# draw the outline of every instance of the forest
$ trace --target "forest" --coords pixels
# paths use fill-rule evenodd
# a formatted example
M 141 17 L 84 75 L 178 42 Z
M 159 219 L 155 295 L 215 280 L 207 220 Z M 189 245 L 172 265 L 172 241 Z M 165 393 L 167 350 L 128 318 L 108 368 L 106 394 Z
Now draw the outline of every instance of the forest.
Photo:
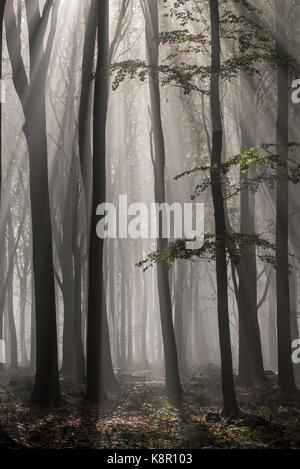
M 0 0 L 0 429 L 0 449 L 110 450 L 112 459 L 121 450 L 165 450 L 194 452 L 203 449 L 300 449 L 300 241 L 297 234 L 300 220 L 300 0 Z M 190 464 L 189 457 L 179 462 Z

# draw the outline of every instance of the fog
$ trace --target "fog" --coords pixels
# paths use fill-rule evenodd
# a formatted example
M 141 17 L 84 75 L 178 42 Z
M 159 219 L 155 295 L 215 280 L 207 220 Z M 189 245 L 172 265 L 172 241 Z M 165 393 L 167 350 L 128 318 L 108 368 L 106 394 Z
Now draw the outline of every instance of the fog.
M 65 0 L 7 0 L 4 12 L 2 78 L 7 97 L 2 105 L 0 247 L 0 335 L 3 351 L 0 367 L 3 377 L 30 377 L 33 402 L 46 404 L 59 401 L 64 381 L 82 385 L 88 400 L 101 405 L 127 379 L 158 380 L 171 403 L 180 404 L 187 381 L 211 372 L 222 378 L 218 386 L 223 392 L 223 415 L 227 417 L 238 413 L 234 386 L 265 385 L 270 376 L 286 393 L 300 383 L 299 364 L 291 358 L 299 337 L 299 238 L 299 100 L 295 99 L 299 74 L 299 4 L 294 1 L 242 1 Z M 96 232 L 99 204 L 108 203 L 118 211 L 120 196 L 127 196 L 127 204 L 144 204 L 150 214 L 151 204 L 204 204 L 204 248 L 187 251 L 172 229 L 169 239 L 155 238 L 110 237 L 100 239 Z M 135 217 L 128 214 L 127 224 Z

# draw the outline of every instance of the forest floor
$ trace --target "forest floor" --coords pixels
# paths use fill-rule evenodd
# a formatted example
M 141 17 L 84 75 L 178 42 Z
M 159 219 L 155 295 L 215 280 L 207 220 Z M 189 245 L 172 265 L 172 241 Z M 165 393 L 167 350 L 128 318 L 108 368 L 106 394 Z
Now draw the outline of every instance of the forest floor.
M 19 376 L 0 375 L 0 420 L 6 432 L 19 444 L 28 448 L 58 448 L 131 449 L 179 449 L 220 448 L 234 449 L 243 448 L 300 448 L 300 398 L 284 396 L 277 387 L 275 375 L 270 377 L 270 381 L 267 386 L 249 390 L 237 387 L 237 393 L 239 404 L 245 416 L 239 419 L 221 419 L 220 412 L 222 404 L 219 371 L 212 366 L 201 369 L 194 377 L 184 380 L 184 402 L 181 409 L 177 409 L 167 402 L 162 381 L 141 373 L 119 376 L 120 391 L 110 397 L 109 401 L 100 408 L 92 405 L 84 400 L 84 387 L 61 379 L 62 401 L 59 405 L 48 408 L 40 408 L 29 402 L 33 378 L 25 375 Z

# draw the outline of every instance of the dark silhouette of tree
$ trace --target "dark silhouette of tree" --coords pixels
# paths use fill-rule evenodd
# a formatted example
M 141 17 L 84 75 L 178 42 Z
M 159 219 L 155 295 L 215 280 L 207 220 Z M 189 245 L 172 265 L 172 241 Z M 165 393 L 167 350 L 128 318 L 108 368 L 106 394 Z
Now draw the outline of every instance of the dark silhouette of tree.
M 37 402 L 47 403 L 57 401 L 60 397 L 58 374 L 57 339 L 52 239 L 50 208 L 48 182 L 47 140 L 46 127 L 46 105 L 45 96 L 47 73 L 56 29 L 59 0 L 50 0 L 46 2 L 41 14 L 38 1 L 26 0 L 25 3 L 28 28 L 30 59 L 30 75 L 28 80 L 26 74 L 25 67 L 21 53 L 21 19 L 15 17 L 12 2 L 8 2 L 6 12 L 6 25 L 7 43 L 12 69 L 14 85 L 22 106 L 25 118 L 25 123 L 23 129 L 26 139 L 29 153 L 30 177 L 30 194 L 32 221 L 32 240 L 36 319 L 36 376 L 32 399 Z M 45 50 L 43 45 L 46 37 Z
M 221 176 L 220 171 L 212 169 L 211 174 L 212 186 L 212 194 L 214 207 L 215 225 L 216 248 L 217 250 L 216 261 L 217 294 L 218 316 L 221 359 L 221 368 L 223 397 L 224 401 L 222 414 L 225 416 L 237 415 L 239 411 L 236 400 L 233 378 L 233 371 L 229 323 L 228 302 L 228 286 L 227 271 L 226 248 L 226 228 Z M 210 95 L 211 97 L 211 112 L 213 133 L 212 134 L 212 143 L 211 162 L 212 166 L 219 167 L 221 163 L 222 153 L 223 128 L 221 115 L 220 94 L 221 55 L 220 38 L 220 29 L 219 6 L 218 0 L 210 0 L 211 32 L 211 37 L 212 57 Z
M 96 233 L 97 215 L 97 206 L 106 201 L 106 132 L 109 90 L 109 67 L 122 30 L 123 21 L 128 5 L 128 0 L 122 0 L 117 27 L 112 42 L 109 41 L 109 2 L 97 0 L 96 11 L 98 33 L 97 44 L 98 42 L 97 63 L 95 75 L 94 105 L 93 114 L 93 154 L 92 177 L 91 212 L 87 212 L 87 220 L 91 219 L 91 228 L 89 234 L 89 254 L 88 297 L 87 352 L 87 396 L 90 401 L 99 402 L 105 397 L 106 391 L 117 386 L 113 370 L 106 307 L 106 294 L 104 290 L 104 274 L 103 270 L 104 248 L 104 240 L 98 238 Z M 82 137 L 82 154 L 81 161 L 83 174 L 89 179 L 89 170 L 86 162 L 85 147 L 85 141 Z M 89 197 L 89 189 L 87 188 L 85 197 Z M 91 68 L 91 63 L 87 57 L 87 61 Z M 82 102 L 82 114 L 85 107 Z M 88 36 L 87 41 L 91 40 Z
M 98 238 L 95 229 L 97 222 L 96 212 L 98 205 L 106 201 L 106 130 L 108 99 L 109 34 L 109 2 L 105 0 L 97 3 L 98 47 L 97 65 L 95 77 L 93 144 L 93 177 L 91 227 L 90 233 L 89 258 L 88 303 L 87 348 L 87 396 L 90 401 L 101 402 L 105 396 L 108 384 L 104 379 L 102 372 L 103 341 L 105 332 L 103 330 L 107 321 L 104 317 L 105 313 L 105 301 L 103 273 L 103 260 L 104 240 Z
M 165 187 L 165 146 L 162 126 L 161 113 L 159 81 L 157 70 L 159 58 L 159 53 L 157 39 L 159 32 L 158 7 L 157 2 L 143 2 L 146 30 L 146 49 L 147 61 L 152 70 L 149 77 L 151 112 L 151 118 L 152 124 L 154 149 L 153 153 L 154 183 L 155 200 L 157 204 L 162 204 L 166 202 Z M 177 350 L 172 315 L 172 308 L 168 272 L 163 264 L 157 265 L 157 281 L 163 339 L 165 362 L 165 379 L 167 392 L 170 399 L 180 402 L 182 392 L 179 374 Z M 158 249 L 162 249 L 166 246 L 168 241 L 162 237 L 162 212 L 160 212 L 158 221 L 160 231 L 158 241 Z
M 278 64 L 277 71 L 277 121 L 276 125 L 277 141 L 280 153 L 286 164 L 277 166 L 277 172 L 278 180 L 276 198 L 276 283 L 277 305 L 277 335 L 278 357 L 278 378 L 280 387 L 284 390 L 290 392 L 295 390 L 294 374 L 291 356 L 291 318 L 290 303 L 289 280 L 289 182 L 287 176 L 288 171 L 287 166 L 288 157 L 289 127 L 289 68 L 288 63 L 285 63 L 284 57 L 288 58 L 288 46 L 286 26 L 282 13 L 282 2 L 279 0 L 275 0 L 275 16 L 276 26 L 275 30 L 276 42 L 276 47 L 278 55 L 281 59 Z
M 239 384 L 246 385 L 252 385 L 266 382 L 264 371 L 258 314 L 257 279 L 257 268 L 256 249 L 255 245 L 249 245 L 243 252 L 237 269 L 239 280 L 237 299 L 239 311 Z M 241 69 L 240 76 L 240 108 L 238 116 L 241 134 L 241 153 L 257 144 L 258 109 L 256 103 L 256 78 Z M 248 178 L 256 177 L 254 164 L 246 175 L 241 170 L 240 177 L 241 182 L 240 205 L 240 232 L 246 234 L 256 234 L 256 197 L 247 184 Z M 254 25 L 256 20 L 255 15 L 248 12 L 247 7 L 243 2 L 238 2 L 237 7 L 240 15 L 244 16 L 248 22 L 253 21 Z M 251 120 L 251 126 L 248 125 Z
M 2 79 L 2 73 L 3 65 L 2 67 L 3 49 L 3 33 L 4 13 L 6 4 L 6 0 L 1 0 L 0 5 L 0 79 Z M 2 103 L 0 99 L 0 208 L 1 210 L 2 197 L 1 199 L 2 181 L 2 165 L 3 167 L 2 160 Z M 0 237 L 0 280 L 3 281 L 4 273 L 4 242 L 3 238 L 4 234 L 4 229 Z M 0 339 L 3 339 L 3 326 L 4 308 L 4 304 L 0 309 Z M 0 372 L 4 371 L 4 364 L 0 364 Z

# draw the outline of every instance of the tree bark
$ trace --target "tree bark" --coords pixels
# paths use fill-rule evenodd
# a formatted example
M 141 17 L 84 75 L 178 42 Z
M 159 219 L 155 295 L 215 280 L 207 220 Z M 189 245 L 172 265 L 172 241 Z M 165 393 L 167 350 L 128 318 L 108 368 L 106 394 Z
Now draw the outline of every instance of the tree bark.
M 258 317 L 257 280 L 256 249 L 254 244 L 246 248 L 242 254 L 240 263 L 238 267 L 239 281 L 238 293 L 239 297 L 239 384 L 246 385 L 261 384 L 266 382 L 264 371 L 260 332 Z M 257 119 L 256 98 L 254 78 L 246 75 L 245 72 L 241 72 L 241 92 L 240 115 L 241 143 L 241 152 L 253 147 L 256 145 L 256 131 Z M 255 194 L 252 193 L 247 185 L 247 179 L 255 177 L 255 168 L 253 167 L 249 170 L 249 175 L 241 173 L 240 178 L 242 188 L 240 198 L 240 232 L 243 234 L 255 234 L 256 229 L 255 224 Z M 251 128 L 249 125 L 249 120 L 251 123 Z
M 3 49 L 3 29 L 4 15 L 6 0 L 1 0 L 0 3 L 0 79 L 2 79 L 2 73 L 3 65 L 2 67 Z M 3 285 L 4 283 L 4 268 L 3 264 L 4 260 L 4 248 L 5 250 L 4 234 L 5 230 L 4 229 L 0 235 L 0 284 Z M 1 211 L 2 195 L 2 142 L 2 103 L 0 99 L 0 209 Z M 3 339 L 3 328 L 4 310 L 2 307 L 0 310 L 0 339 L 4 340 Z M 0 364 L 0 372 L 4 372 L 4 364 Z
M 6 25 L 8 50 L 12 66 L 14 86 L 21 102 L 25 118 L 25 123 L 23 129 L 27 143 L 29 155 L 30 177 L 30 198 L 31 202 L 33 265 L 35 288 L 36 328 L 36 375 L 32 399 L 37 402 L 48 403 L 57 401 L 60 397 L 58 369 L 57 339 L 52 239 L 48 176 L 45 88 L 48 68 L 56 29 L 59 0 L 49 0 L 45 5 L 41 16 L 38 1 L 25 0 L 28 27 L 30 59 L 30 81 L 27 80 L 25 68 L 21 54 L 21 26 L 16 21 L 12 2 L 7 3 L 7 14 Z M 50 14 L 51 18 L 47 41 L 44 52 L 43 46 Z
M 187 328 L 186 324 L 184 324 L 186 321 L 186 316 L 183 310 L 183 287 L 184 283 L 183 272 L 183 261 L 178 259 L 177 264 L 176 274 L 175 291 L 175 302 L 174 321 L 174 325 L 176 341 L 178 353 L 180 375 L 184 377 L 187 371 L 186 348 L 185 335 L 184 333 Z
M 98 205 L 105 202 L 106 198 L 106 128 L 108 104 L 108 90 L 109 78 L 108 74 L 109 60 L 109 0 L 98 0 L 97 5 L 98 39 L 98 52 L 95 82 L 94 109 L 93 164 L 93 180 L 91 226 L 89 252 L 88 309 L 87 342 L 87 399 L 99 403 L 105 398 L 107 388 L 116 384 L 113 373 L 105 304 L 103 262 L 104 240 L 98 238 L 96 232 L 97 217 L 96 212 Z
M 226 233 L 224 203 L 222 191 L 222 183 L 220 170 L 211 170 L 213 203 L 214 207 L 216 246 L 217 250 L 216 259 L 217 294 L 219 333 L 220 346 L 223 401 L 223 416 L 227 417 L 238 414 L 239 410 L 236 399 L 233 377 L 233 371 L 229 322 L 228 303 L 228 286 L 226 252 Z M 220 168 L 222 155 L 222 149 L 223 131 L 221 115 L 220 96 L 221 47 L 220 44 L 220 31 L 219 0 L 210 0 L 211 33 L 212 60 L 210 98 L 211 100 L 211 113 L 213 129 L 211 161 L 211 165 Z
M 8 276 L 7 297 L 8 319 L 9 328 L 10 346 L 10 369 L 14 372 L 18 370 L 18 345 L 16 328 L 14 315 L 13 292 L 14 267 L 10 268 L 8 266 Z M 14 256 L 14 233 L 13 226 L 10 213 L 8 220 L 8 242 L 7 240 L 8 248 L 7 252 L 8 254 L 8 260 L 7 265 L 9 266 L 11 260 Z
M 289 245 L 289 184 L 286 178 L 288 169 L 278 164 L 277 171 L 278 177 L 276 199 L 276 281 L 277 303 L 277 330 L 278 338 L 277 342 L 278 352 L 278 379 L 280 387 L 285 391 L 292 392 L 295 390 L 295 385 L 293 367 L 291 357 L 291 320 L 289 282 L 289 257 L 288 253 Z M 285 58 L 280 58 L 277 69 L 277 121 L 276 125 L 278 152 L 287 164 L 288 156 L 288 147 L 283 145 L 287 145 L 289 140 L 289 67 L 283 62 Z M 279 0 L 275 0 L 276 40 L 276 46 L 279 56 L 288 49 L 287 38 L 286 24 L 282 15 L 282 2 Z
M 146 36 L 146 51 L 147 61 L 152 70 L 149 75 L 149 81 L 151 108 L 151 117 L 153 129 L 154 151 L 154 182 L 155 202 L 159 204 L 165 203 L 166 199 L 165 190 L 165 148 L 161 116 L 160 96 L 159 79 L 157 71 L 159 56 L 159 52 L 157 38 L 159 31 L 158 7 L 157 2 L 147 2 L 143 2 L 145 16 Z M 182 391 L 179 374 L 177 350 L 172 315 L 172 308 L 168 272 L 164 264 L 158 264 L 157 269 L 157 281 L 162 333 L 163 339 L 165 359 L 165 375 L 166 389 L 169 399 L 180 402 L 182 397 Z M 167 244 L 167 239 L 163 239 L 161 232 L 157 244 L 158 250 L 162 250 Z M 162 222 L 161 213 L 158 222 L 161 230 Z
M 93 83 L 91 79 L 94 69 L 95 50 L 97 29 L 97 0 L 91 0 L 89 11 L 85 20 L 86 28 L 84 39 L 82 66 L 82 79 L 80 99 L 79 122 L 79 144 L 80 160 L 83 183 L 85 192 L 87 227 L 87 232 L 89 237 L 90 225 L 90 219 L 92 180 L 92 148 L 91 144 L 92 132 L 92 115 L 93 101 L 92 97 Z

